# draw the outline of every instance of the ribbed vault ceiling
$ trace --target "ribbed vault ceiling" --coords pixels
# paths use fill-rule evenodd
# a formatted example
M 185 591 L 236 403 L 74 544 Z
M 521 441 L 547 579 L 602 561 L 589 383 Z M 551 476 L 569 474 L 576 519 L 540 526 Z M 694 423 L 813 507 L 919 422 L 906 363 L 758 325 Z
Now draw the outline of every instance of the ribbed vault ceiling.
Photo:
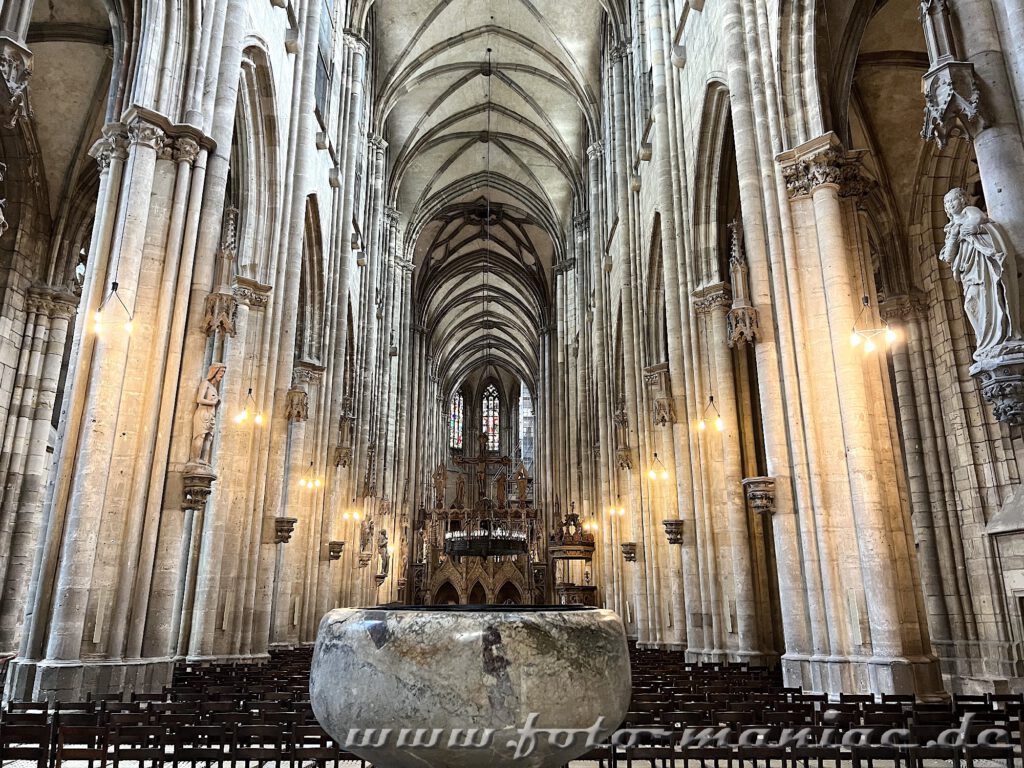
M 596 120 L 603 3 L 593 0 L 379 0 L 373 6 L 378 74 L 375 125 L 381 127 L 389 143 L 389 203 L 400 211 L 416 267 L 417 313 L 428 330 L 444 385 L 452 390 L 467 373 L 488 363 L 501 366 L 532 384 L 538 371 L 539 334 L 551 302 L 552 267 L 563 255 L 576 200 L 583 199 L 581 158 Z

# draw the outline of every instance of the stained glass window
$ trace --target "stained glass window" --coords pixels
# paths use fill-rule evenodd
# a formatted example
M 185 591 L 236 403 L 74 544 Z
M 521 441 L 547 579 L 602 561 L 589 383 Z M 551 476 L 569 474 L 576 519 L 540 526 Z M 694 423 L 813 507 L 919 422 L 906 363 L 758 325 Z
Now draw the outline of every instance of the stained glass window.
M 454 449 L 462 449 L 463 444 L 464 402 L 463 396 L 460 392 L 456 392 L 451 399 L 449 422 L 450 447 Z
M 500 447 L 499 431 L 500 423 L 500 398 L 497 390 L 494 385 L 490 385 L 484 390 L 482 401 L 482 429 L 487 438 L 486 443 L 487 451 L 498 451 Z

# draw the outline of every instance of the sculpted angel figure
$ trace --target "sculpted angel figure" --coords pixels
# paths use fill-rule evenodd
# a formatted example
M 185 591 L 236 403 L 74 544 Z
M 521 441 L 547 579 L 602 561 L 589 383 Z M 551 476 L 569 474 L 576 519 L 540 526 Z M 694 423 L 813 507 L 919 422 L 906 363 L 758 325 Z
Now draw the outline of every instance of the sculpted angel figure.
M 225 372 L 225 365 L 221 363 L 214 363 L 209 367 L 206 377 L 199 386 L 196 397 L 196 406 L 193 416 L 193 434 L 190 453 L 190 461 L 209 464 L 217 409 L 220 402 L 219 387 Z
M 954 188 L 944 196 L 944 205 L 949 221 L 945 228 L 946 240 L 938 258 L 950 265 L 954 277 L 963 287 L 965 313 L 973 328 L 977 343 L 974 359 L 982 359 L 995 348 L 1011 339 L 1021 340 L 1018 273 L 1015 258 L 998 227 L 980 208 L 970 205 L 966 190 Z

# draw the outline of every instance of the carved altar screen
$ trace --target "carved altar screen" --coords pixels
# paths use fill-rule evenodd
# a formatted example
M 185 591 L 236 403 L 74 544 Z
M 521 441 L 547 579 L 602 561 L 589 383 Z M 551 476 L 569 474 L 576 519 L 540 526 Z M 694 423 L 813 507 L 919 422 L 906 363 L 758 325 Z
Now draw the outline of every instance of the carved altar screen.
M 482 430 L 486 437 L 486 447 L 488 451 L 498 451 L 500 446 L 500 398 L 496 387 L 492 384 L 485 389 L 482 399 Z
M 463 445 L 464 423 L 464 399 L 462 393 L 457 391 L 453 396 L 450 403 L 449 430 L 450 437 L 449 442 L 450 448 L 457 449 L 462 449 Z

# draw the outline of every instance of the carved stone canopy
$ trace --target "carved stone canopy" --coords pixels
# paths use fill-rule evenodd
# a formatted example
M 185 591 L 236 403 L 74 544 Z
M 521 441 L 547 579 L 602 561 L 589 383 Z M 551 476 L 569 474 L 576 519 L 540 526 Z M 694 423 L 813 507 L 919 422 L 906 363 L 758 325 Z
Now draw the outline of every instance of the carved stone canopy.
M 621 447 L 616 450 L 616 455 L 619 468 L 624 471 L 628 471 L 633 468 L 632 451 L 629 447 Z
M 959 61 L 947 61 L 931 69 L 923 78 L 923 89 L 925 98 L 924 121 L 921 136 L 927 141 L 934 141 L 941 150 L 955 134 L 961 133 L 971 138 L 986 125 L 981 108 L 981 99 L 973 64 Z
M 209 336 L 218 331 L 231 337 L 235 337 L 236 329 L 235 324 L 238 302 L 233 294 L 218 292 L 213 292 L 206 297 L 205 310 L 202 326 L 204 333 Z
M 30 104 L 28 83 L 32 72 L 32 55 L 26 46 L 5 35 L 0 37 L 0 102 L 0 120 L 6 128 L 13 128 L 21 120 L 27 120 L 33 115 Z
M 303 422 L 309 419 L 308 393 L 302 389 L 292 388 L 286 394 L 285 414 L 287 419 L 294 422 Z

